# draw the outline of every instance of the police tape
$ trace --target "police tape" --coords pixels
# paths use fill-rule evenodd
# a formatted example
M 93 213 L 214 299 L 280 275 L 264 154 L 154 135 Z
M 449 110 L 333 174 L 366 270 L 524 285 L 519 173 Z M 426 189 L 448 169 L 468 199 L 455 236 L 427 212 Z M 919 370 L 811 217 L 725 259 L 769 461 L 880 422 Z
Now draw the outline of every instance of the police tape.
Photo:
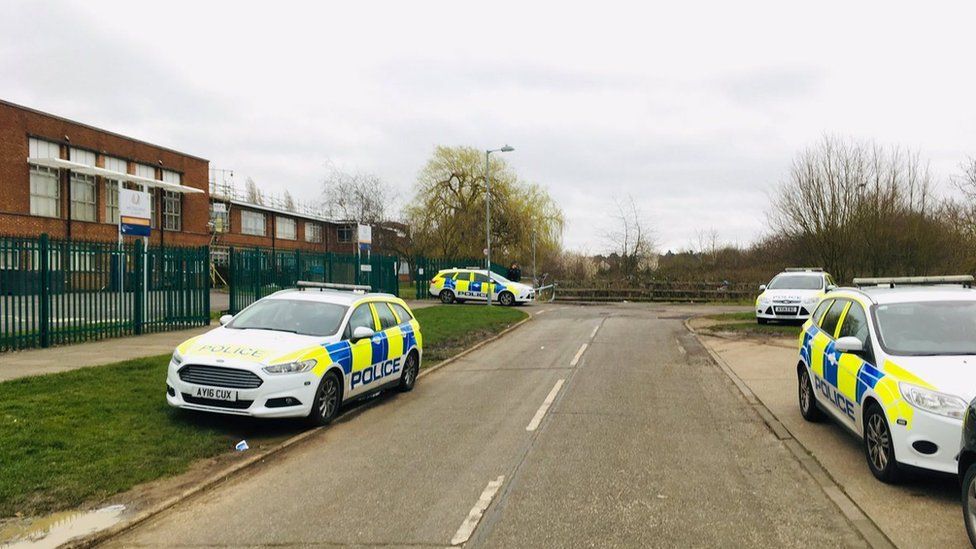
M 535 288 L 535 292 L 537 297 L 539 296 L 542 291 L 546 290 L 551 288 L 553 290 L 549 298 L 548 302 L 553 302 L 555 298 L 557 283 L 553 283 L 551 284 L 542 286 Z

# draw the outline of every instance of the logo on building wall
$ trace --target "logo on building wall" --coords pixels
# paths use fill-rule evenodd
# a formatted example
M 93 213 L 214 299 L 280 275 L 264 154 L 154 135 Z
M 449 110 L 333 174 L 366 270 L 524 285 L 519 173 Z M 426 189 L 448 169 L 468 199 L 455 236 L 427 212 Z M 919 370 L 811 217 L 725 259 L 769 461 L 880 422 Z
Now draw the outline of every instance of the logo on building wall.
M 126 189 L 119 189 L 120 229 L 121 235 L 149 237 L 151 230 L 151 197 L 149 193 Z

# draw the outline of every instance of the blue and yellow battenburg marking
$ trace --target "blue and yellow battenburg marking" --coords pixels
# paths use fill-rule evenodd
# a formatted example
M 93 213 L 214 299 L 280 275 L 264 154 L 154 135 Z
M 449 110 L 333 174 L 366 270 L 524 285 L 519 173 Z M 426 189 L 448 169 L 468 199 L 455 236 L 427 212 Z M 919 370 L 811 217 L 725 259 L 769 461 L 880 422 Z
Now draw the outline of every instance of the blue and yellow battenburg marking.
M 394 374 L 400 371 L 403 353 L 412 348 L 421 348 L 417 322 L 411 319 L 387 330 L 379 332 L 370 339 L 352 343 L 348 340 L 322 345 L 325 356 L 318 357 L 319 363 L 314 371 L 320 376 L 330 364 L 338 364 L 342 369 L 345 376 L 350 376 L 350 389 L 355 389 L 362 385 L 367 385 Z
M 902 398 L 898 386 L 898 380 L 905 380 L 929 388 L 933 387 L 889 361 L 884 362 L 884 371 L 853 354 L 837 352 L 833 340 L 815 324 L 811 324 L 801 337 L 800 357 L 810 368 L 813 373 L 814 388 L 826 399 L 855 422 L 855 405 L 860 405 L 865 393 L 870 389 L 874 391 L 891 422 L 902 419 L 909 430 L 912 424 L 913 410 Z

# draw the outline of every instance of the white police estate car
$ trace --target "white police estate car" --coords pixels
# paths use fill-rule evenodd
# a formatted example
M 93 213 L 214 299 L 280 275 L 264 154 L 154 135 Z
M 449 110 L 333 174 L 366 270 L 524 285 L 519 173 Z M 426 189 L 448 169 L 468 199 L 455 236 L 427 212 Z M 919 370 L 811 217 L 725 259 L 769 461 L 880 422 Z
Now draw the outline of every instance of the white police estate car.
M 830 274 L 816 268 L 789 268 L 774 277 L 768 284 L 759 286 L 760 294 L 757 298 L 755 307 L 757 323 L 766 325 L 770 320 L 795 321 L 808 319 L 811 312 L 825 293 L 836 286 Z
M 491 283 L 486 270 L 453 268 L 440 270 L 431 280 L 429 288 L 430 295 L 437 297 L 445 304 L 470 300 L 475 301 L 487 301 L 490 292 L 493 301 L 508 306 L 532 302 L 535 298 L 535 289 L 531 286 L 509 280 L 496 273 L 491 273 Z
M 799 338 L 798 389 L 800 412 L 807 421 L 817 421 L 826 414 L 862 438 L 870 471 L 881 481 L 894 482 L 905 466 L 956 474 L 963 419 L 968 404 L 976 395 L 976 290 L 972 290 L 973 276 L 854 279 L 859 288 L 841 288 L 828 293 L 805 324 Z
M 413 388 L 420 368 L 422 353 L 422 338 L 419 325 L 406 303 L 393 295 L 337 290 L 343 288 L 362 290 L 368 287 L 299 282 L 298 290 L 283 290 L 257 301 L 232 318 L 228 315 L 220 319 L 222 326 L 178 345 L 172 357 L 167 376 L 167 401 L 171 406 L 202 411 L 263 417 L 306 417 L 319 424 L 326 424 L 334 418 L 343 402 L 394 386 L 406 392 Z

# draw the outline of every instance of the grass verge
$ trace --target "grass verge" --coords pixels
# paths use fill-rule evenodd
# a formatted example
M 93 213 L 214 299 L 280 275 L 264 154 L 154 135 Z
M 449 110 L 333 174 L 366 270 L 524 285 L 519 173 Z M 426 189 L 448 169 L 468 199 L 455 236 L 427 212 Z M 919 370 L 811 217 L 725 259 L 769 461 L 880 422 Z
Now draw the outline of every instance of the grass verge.
M 283 420 L 261 420 L 212 414 L 180 412 L 167 406 L 163 394 L 169 355 L 163 355 L 0 383 L 0 519 L 20 513 L 28 516 L 77 506 L 88 501 L 101 500 L 145 482 L 183 472 L 195 461 L 230 451 L 238 440 L 247 439 L 252 448 L 274 444 L 306 428 L 302 422 Z M 514 308 L 465 306 L 436 306 L 415 311 L 424 336 L 425 364 L 432 365 L 528 316 L 524 312 Z

